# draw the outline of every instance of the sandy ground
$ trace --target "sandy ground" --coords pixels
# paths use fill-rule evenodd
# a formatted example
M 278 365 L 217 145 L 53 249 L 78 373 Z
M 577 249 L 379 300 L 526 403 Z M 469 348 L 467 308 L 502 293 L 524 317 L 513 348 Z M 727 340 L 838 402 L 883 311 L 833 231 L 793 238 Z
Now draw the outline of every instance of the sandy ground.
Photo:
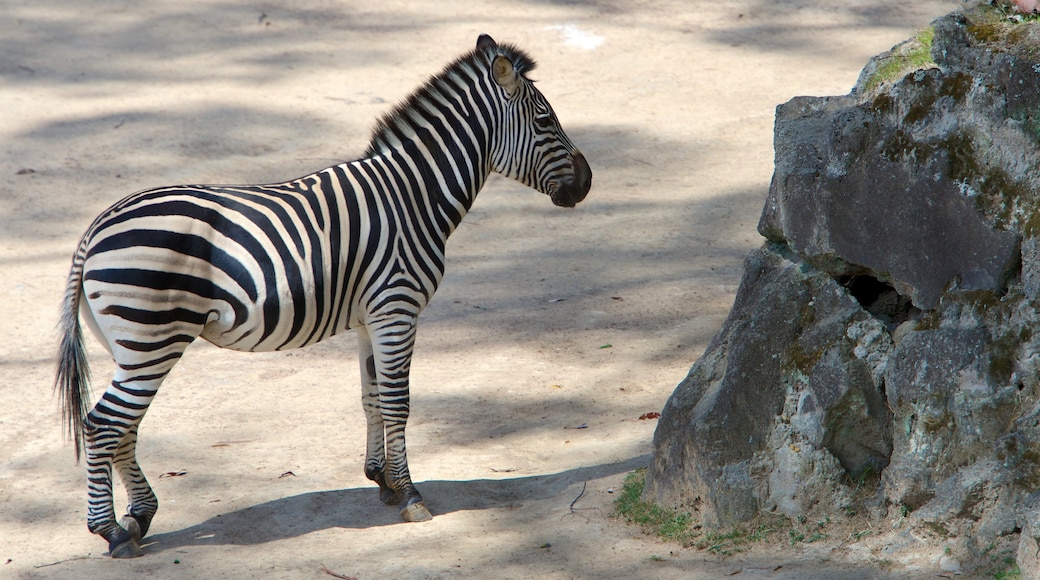
M 272 2 L 199 1 L 163 3 L 6 0 L 0 7 L 0 522 L 0 577 L 329 577 L 321 568 L 360 578 L 493 577 L 546 578 L 884 575 L 879 554 L 853 554 L 839 546 L 765 546 L 726 558 L 653 540 L 609 517 L 624 474 L 646 464 L 655 423 L 638 418 L 659 409 L 721 324 L 733 299 L 746 253 L 762 242 L 755 229 L 772 171 L 773 107 L 797 95 L 844 94 L 866 61 L 961 4 L 957 1 L 619 1 L 343 2 L 304 0 L 287 9 Z M 139 456 L 162 502 L 143 557 L 129 562 L 108 560 L 103 542 L 85 530 L 85 475 L 62 438 L 57 402 L 51 391 L 56 316 L 73 245 L 95 214 L 128 193 L 147 187 L 192 182 L 262 182 L 290 178 L 359 155 L 377 116 L 473 43 L 480 32 L 520 45 L 540 61 L 534 77 L 594 170 L 594 187 L 584 204 L 569 212 L 511 181 L 495 177 L 449 245 L 448 273 L 440 292 L 422 318 L 414 364 L 409 447 L 412 471 L 436 517 L 431 523 L 403 524 L 362 475 L 364 444 L 354 337 L 349 334 L 303 351 L 248 356 L 195 344 L 167 381 L 142 427 Z M 95 384 L 105 384 L 112 364 L 90 338 Z

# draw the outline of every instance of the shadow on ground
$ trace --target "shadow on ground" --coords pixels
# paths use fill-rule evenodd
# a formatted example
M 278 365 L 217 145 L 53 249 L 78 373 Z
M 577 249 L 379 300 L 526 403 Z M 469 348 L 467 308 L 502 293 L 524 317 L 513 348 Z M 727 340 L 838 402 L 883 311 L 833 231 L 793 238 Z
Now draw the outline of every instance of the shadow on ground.
M 378 500 L 377 487 L 371 487 L 313 492 L 283 498 L 220 515 L 182 530 L 151 535 L 143 542 L 148 552 L 161 552 L 188 546 L 219 545 L 255 545 L 294 537 L 331 528 L 372 528 L 399 524 L 408 525 L 401 521 L 397 508 L 383 505 Z M 616 463 L 576 468 L 554 474 L 493 480 L 446 481 L 442 480 L 419 482 L 419 487 L 435 517 L 461 511 L 506 508 L 527 502 L 552 499 L 574 484 L 625 473 L 647 465 L 650 458 L 644 455 Z M 573 497 L 561 498 L 561 513 L 566 514 Z

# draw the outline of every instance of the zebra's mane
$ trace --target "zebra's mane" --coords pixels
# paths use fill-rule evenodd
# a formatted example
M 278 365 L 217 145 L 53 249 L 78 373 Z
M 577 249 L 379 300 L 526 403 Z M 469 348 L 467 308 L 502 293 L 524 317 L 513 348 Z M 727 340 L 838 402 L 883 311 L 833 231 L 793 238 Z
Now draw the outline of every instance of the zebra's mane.
M 380 143 L 386 144 L 390 135 L 396 131 L 411 133 L 413 124 L 411 111 L 424 110 L 423 103 L 430 100 L 436 100 L 432 93 L 451 94 L 450 87 L 457 86 L 450 78 L 469 75 L 476 70 L 490 75 L 490 67 L 496 55 L 501 55 L 510 60 L 518 74 L 522 76 L 535 69 L 536 63 L 527 53 L 512 44 L 504 43 L 476 49 L 458 58 L 447 66 L 439 73 L 431 77 L 410 95 L 381 117 L 375 127 L 364 157 L 370 157 L 378 153 L 381 148 Z M 442 92 L 441 87 L 450 89 Z

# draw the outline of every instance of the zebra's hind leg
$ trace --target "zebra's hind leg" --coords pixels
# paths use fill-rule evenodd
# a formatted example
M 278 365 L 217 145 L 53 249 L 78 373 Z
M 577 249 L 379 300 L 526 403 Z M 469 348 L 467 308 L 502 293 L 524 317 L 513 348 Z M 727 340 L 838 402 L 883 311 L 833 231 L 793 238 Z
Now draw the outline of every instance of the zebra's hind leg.
M 130 558 L 140 556 L 141 552 L 138 542 L 142 536 L 139 522 L 132 518 L 125 518 L 117 524 L 114 511 L 112 473 L 117 457 L 124 448 L 123 441 L 127 434 L 119 425 L 106 424 L 105 414 L 98 409 L 106 402 L 102 399 L 87 416 L 85 428 L 88 483 L 88 528 L 91 532 L 100 536 L 108 542 L 110 556 L 114 558 Z
M 132 538 L 137 541 L 146 536 L 152 520 L 158 508 L 158 501 L 153 491 L 136 460 L 137 425 L 135 425 L 128 434 L 119 448 L 113 463 L 118 472 L 129 497 L 129 503 L 126 514 L 120 519 L 120 525 L 127 530 Z
M 108 541 L 110 556 L 114 558 L 129 558 L 141 556 L 140 539 L 145 536 L 159 504 L 135 457 L 138 426 L 163 379 L 172 367 L 172 362 L 165 361 L 145 372 L 139 368 L 130 370 L 121 366 L 110 385 L 92 410 L 87 414 L 85 427 L 88 482 L 88 529 Z M 113 469 L 117 470 L 129 496 L 130 502 L 127 515 L 118 523 L 115 517 L 113 497 Z

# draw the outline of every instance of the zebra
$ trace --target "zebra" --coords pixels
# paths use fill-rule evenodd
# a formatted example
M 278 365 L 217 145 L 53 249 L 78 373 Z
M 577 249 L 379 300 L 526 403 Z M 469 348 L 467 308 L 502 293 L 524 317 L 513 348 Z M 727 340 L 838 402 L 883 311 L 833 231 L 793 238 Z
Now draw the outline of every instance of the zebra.
M 137 557 L 159 503 L 135 457 L 139 424 L 163 380 L 196 338 L 237 351 L 278 351 L 308 346 L 349 329 L 357 330 L 363 406 L 367 425 L 366 477 L 378 485 L 381 502 L 400 506 L 404 521 L 426 521 L 433 517 L 411 478 L 406 458 L 405 429 L 409 413 L 409 371 L 418 317 L 443 278 L 446 240 L 464 218 L 492 170 L 547 194 L 555 205 L 570 208 L 585 198 L 591 187 L 591 168 L 564 132 L 550 104 L 527 76 L 536 64 L 523 50 L 481 34 L 474 50 L 456 59 L 378 121 L 364 156 L 284 183 L 257 185 L 184 185 L 145 190 L 121 199 L 94 219 L 76 247 L 61 308 L 55 389 L 60 398 L 65 436 L 74 441 L 77 462 L 85 453 L 88 487 L 87 528 L 107 541 L 111 558 Z M 117 366 L 110 384 L 92 409 L 81 319 L 109 352 Z M 118 472 L 129 499 L 127 513 L 117 522 L 113 505 L 113 470 Z

